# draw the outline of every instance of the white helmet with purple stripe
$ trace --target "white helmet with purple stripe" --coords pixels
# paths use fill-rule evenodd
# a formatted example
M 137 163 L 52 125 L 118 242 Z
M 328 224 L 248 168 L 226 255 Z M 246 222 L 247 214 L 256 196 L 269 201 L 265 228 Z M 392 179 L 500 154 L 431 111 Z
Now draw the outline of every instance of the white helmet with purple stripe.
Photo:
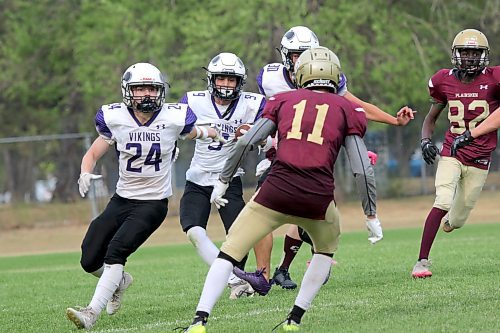
M 294 53 L 299 53 L 299 54 L 308 49 L 319 46 L 319 41 L 315 33 L 308 28 L 303 26 L 295 26 L 286 32 L 282 38 L 281 43 L 280 52 L 282 57 L 283 65 L 290 71 L 294 71 L 294 66 L 291 54 Z

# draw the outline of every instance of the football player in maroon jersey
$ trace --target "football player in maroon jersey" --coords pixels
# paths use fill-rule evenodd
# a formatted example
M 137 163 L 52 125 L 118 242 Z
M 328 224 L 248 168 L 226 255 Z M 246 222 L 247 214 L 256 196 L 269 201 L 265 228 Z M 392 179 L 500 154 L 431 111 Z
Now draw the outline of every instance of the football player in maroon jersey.
M 278 94 L 270 98 L 264 110 L 263 116 L 238 142 L 235 149 L 228 159 L 211 195 L 211 201 L 219 205 L 227 204 L 227 200 L 223 197 L 230 181 L 247 153 L 271 134 L 277 131 L 278 149 L 270 172 L 260 189 L 240 213 L 232 226 L 217 258 L 209 270 L 193 322 L 186 332 L 206 332 L 205 325 L 214 305 L 224 290 L 227 279 L 233 268 L 260 239 L 284 224 L 296 224 L 305 229 L 313 241 L 315 253 L 305 274 L 294 307 L 282 323 L 285 330 L 297 330 L 303 315 L 319 291 L 330 270 L 332 257 L 337 248 L 340 232 L 339 217 L 334 198 L 334 165 L 342 145 L 363 143 L 362 138 L 366 129 L 366 117 L 363 109 L 354 105 L 344 98 L 335 94 L 338 87 L 340 70 L 333 60 L 334 54 L 326 48 L 318 47 L 304 51 L 297 61 L 295 74 L 298 87 L 303 89 Z
M 479 196 L 487 176 L 492 153 L 497 146 L 497 133 L 493 132 L 477 137 L 470 145 L 466 145 L 453 156 L 451 152 L 454 139 L 473 129 L 500 106 L 500 67 L 488 67 L 489 44 L 486 37 L 479 30 L 467 29 L 457 33 L 452 46 L 452 59 L 453 69 L 442 69 L 432 76 L 429 82 L 429 90 L 433 103 L 423 123 L 421 145 L 423 157 L 427 164 L 432 164 L 439 153 L 440 157 L 435 178 L 436 196 L 434 204 L 425 221 L 418 260 L 411 273 L 414 278 L 431 277 L 429 253 L 442 220 L 444 220 L 443 231 L 449 232 L 462 227 L 466 221 Z M 447 105 L 450 125 L 445 135 L 443 146 L 440 152 L 431 139 L 437 118 Z

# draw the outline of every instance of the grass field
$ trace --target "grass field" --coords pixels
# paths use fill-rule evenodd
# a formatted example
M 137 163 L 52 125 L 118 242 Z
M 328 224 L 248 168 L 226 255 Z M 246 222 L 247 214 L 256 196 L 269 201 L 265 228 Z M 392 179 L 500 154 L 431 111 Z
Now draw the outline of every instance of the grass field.
M 409 275 L 417 256 L 421 229 L 386 230 L 384 241 L 371 247 L 366 240 L 366 232 L 343 233 L 331 280 L 323 288 L 303 320 L 302 332 L 500 332 L 500 281 L 499 277 L 500 257 L 500 224 L 475 224 L 449 234 L 439 233 L 432 253 L 434 277 L 424 280 L 413 280 Z M 97 332 L 172 332 L 177 326 L 187 326 L 192 318 L 207 270 L 190 245 L 147 246 L 131 256 L 127 269 L 135 278 L 135 282 L 127 292 L 123 308 L 113 318 L 103 313 L 92 331 Z M 0 258 L 0 332 L 72 332 L 77 330 L 65 317 L 65 307 L 77 305 L 86 305 L 92 296 L 97 279 L 84 273 L 79 266 L 79 253 L 54 254 Z M 268 332 L 285 317 L 295 298 L 296 292 L 273 288 L 268 296 L 229 301 L 227 290 L 215 308 L 208 326 L 209 332 Z M 305 270 L 309 252 L 305 246 L 300 252 L 291 270 L 292 277 L 301 278 Z M 273 262 L 279 262 L 279 250 L 273 252 Z M 276 239 L 275 248 L 282 248 L 281 239 Z M 248 267 L 253 267 L 253 254 Z

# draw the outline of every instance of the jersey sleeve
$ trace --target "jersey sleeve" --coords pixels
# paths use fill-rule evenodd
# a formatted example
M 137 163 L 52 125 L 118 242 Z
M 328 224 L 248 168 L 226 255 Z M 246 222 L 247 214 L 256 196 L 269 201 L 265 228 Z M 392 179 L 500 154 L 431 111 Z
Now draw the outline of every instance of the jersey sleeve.
M 96 113 L 95 120 L 95 124 L 96 130 L 101 137 L 110 145 L 114 144 L 115 141 L 112 133 L 105 121 L 104 114 L 103 110 L 104 106 Z
M 340 96 L 344 96 L 347 92 L 348 91 L 347 86 L 347 78 L 344 73 L 341 73 L 339 82 L 338 87 L 337 94 Z
M 277 123 L 278 114 L 279 107 L 281 103 L 277 98 L 273 96 L 274 97 L 270 97 L 265 106 L 262 117 L 265 118 L 272 120 L 276 125 Z
M 441 79 L 443 74 L 442 71 L 439 71 L 430 78 L 428 84 L 429 94 L 432 98 L 433 102 L 441 104 L 447 104 L 447 98 L 445 94 L 441 91 L 440 85 Z
M 259 106 L 259 107 L 258 111 L 254 120 L 254 122 L 261 118 L 263 114 L 264 109 L 266 105 L 266 99 L 263 95 Z
M 260 93 L 261 94 L 265 96 L 266 95 L 264 90 L 262 82 L 263 82 L 264 66 L 259 72 L 257 76 L 257 81 L 258 89 Z
M 181 132 L 180 135 L 181 136 L 185 135 L 191 132 L 194 126 L 197 119 L 197 117 L 193 111 L 188 104 L 186 112 L 185 123 L 184 127 Z
M 179 101 L 179 103 L 186 104 L 188 104 L 188 97 L 187 92 Z
M 363 137 L 366 131 L 367 123 L 366 115 L 364 109 L 356 103 L 348 102 L 350 101 L 345 100 L 344 107 L 347 120 L 347 135 L 357 135 Z

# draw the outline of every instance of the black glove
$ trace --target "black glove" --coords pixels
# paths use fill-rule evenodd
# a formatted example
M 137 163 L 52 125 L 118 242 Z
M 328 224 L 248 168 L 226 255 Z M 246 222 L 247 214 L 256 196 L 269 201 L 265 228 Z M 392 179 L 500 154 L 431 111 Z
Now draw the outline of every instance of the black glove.
M 457 150 L 470 144 L 474 139 L 471 134 L 469 130 L 466 130 L 463 134 L 458 136 L 454 138 L 451 148 L 451 156 L 456 156 Z
M 429 165 L 433 164 L 436 157 L 439 151 L 435 144 L 434 144 L 430 138 L 423 138 L 421 141 L 421 145 L 422 155 L 425 162 Z

